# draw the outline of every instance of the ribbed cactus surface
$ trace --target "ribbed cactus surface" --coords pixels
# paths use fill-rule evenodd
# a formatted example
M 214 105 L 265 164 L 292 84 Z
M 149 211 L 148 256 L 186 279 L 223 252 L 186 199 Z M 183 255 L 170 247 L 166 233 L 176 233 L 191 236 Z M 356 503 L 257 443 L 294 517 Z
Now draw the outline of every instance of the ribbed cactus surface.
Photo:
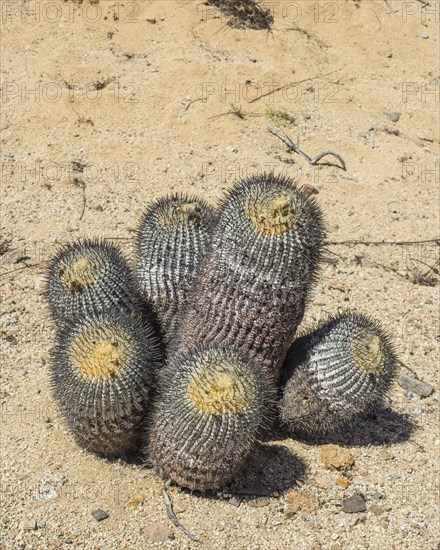
M 55 318 L 62 321 L 71 320 L 79 316 L 96 314 L 114 311 L 137 312 L 140 308 L 139 297 L 135 282 L 130 272 L 127 262 L 118 247 L 105 241 L 96 239 L 85 239 L 61 248 L 51 261 L 47 271 L 47 286 L 46 295 L 52 313 Z
M 312 332 L 296 340 L 289 350 L 283 369 L 284 386 L 280 409 L 281 420 L 294 432 L 309 434 L 319 434 L 342 427 L 358 416 L 378 407 L 389 389 L 396 372 L 396 357 L 388 336 L 378 322 L 366 316 L 351 312 L 347 312 L 324 322 Z
M 168 478 L 185 487 L 202 491 L 222 488 L 230 482 L 243 465 L 252 449 L 259 429 L 264 424 L 270 395 L 264 373 L 249 358 L 236 353 L 230 349 L 226 350 L 205 348 L 198 348 L 189 354 L 177 353 L 164 372 L 164 389 L 156 406 L 153 425 L 149 435 L 149 454 L 162 476 Z
M 162 328 L 165 346 L 172 343 L 188 302 L 188 298 L 199 262 L 205 255 L 209 241 L 209 231 L 214 221 L 214 210 L 201 199 L 184 195 L 171 195 L 152 202 L 143 215 L 138 228 L 136 243 L 137 263 L 136 272 L 141 290 L 145 298 L 153 305 Z
M 151 425 L 149 450 L 152 461 L 161 473 L 182 485 L 203 490 L 221 487 L 228 483 L 243 464 L 255 441 L 262 418 L 269 414 L 269 400 L 263 398 L 264 393 L 274 391 L 281 365 L 303 313 L 308 291 L 315 277 L 324 231 L 320 212 L 315 203 L 289 180 L 267 175 L 238 182 L 226 196 L 212 230 L 209 250 L 202 260 L 192 291 L 190 304 L 179 331 L 175 350 L 163 373 L 161 391 Z M 233 383 L 229 373 L 224 372 L 227 357 L 231 350 L 237 358 L 233 363 L 238 370 Z M 210 406 L 216 403 L 215 391 L 218 387 L 228 398 L 217 411 Z M 236 407 L 237 400 L 247 404 L 242 412 Z M 203 359 L 205 350 L 217 360 Z M 200 404 L 199 396 L 204 396 L 209 406 Z M 189 378 L 185 373 L 199 373 Z M 252 400 L 243 399 L 253 394 Z
M 135 317 L 119 312 L 101 314 L 97 316 L 84 315 L 63 326 L 59 332 L 52 358 L 51 376 L 54 393 L 70 429 L 81 446 L 99 454 L 115 456 L 130 452 L 135 448 L 142 429 L 157 365 L 157 343 L 150 327 Z
M 192 301 L 180 335 L 187 349 L 200 345 L 229 345 L 250 355 L 258 365 L 266 366 L 276 380 L 289 346 L 302 319 L 308 295 L 316 276 L 324 234 L 322 215 L 315 201 L 288 179 L 269 175 L 262 175 L 238 182 L 223 200 L 216 224 L 213 229 L 210 249 L 202 262 L 193 288 Z

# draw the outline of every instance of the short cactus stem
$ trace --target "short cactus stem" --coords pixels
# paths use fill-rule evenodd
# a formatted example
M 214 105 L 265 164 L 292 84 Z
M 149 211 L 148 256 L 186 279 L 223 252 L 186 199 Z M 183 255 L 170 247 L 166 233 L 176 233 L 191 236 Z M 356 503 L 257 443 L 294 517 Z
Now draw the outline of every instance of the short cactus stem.
M 253 447 L 259 430 L 265 422 L 270 393 L 268 389 L 265 373 L 248 358 L 229 350 L 199 348 L 188 354 L 178 352 L 164 371 L 164 377 L 168 378 L 156 406 L 149 436 L 149 455 L 161 475 L 182 486 L 195 490 L 206 491 L 224 488 L 236 475 L 245 463 Z
M 140 297 L 128 265 L 118 247 L 102 240 L 97 240 L 84 239 L 61 248 L 51 261 L 47 273 L 47 284 L 46 297 L 53 316 L 57 321 L 71 321 L 79 316 L 92 315 L 114 311 L 131 312 L 138 312 L 140 308 Z
M 214 210 L 201 199 L 184 195 L 171 195 L 152 202 L 143 215 L 137 231 L 136 246 L 137 261 L 136 274 L 142 294 L 153 306 L 161 325 L 166 347 L 173 341 L 187 305 L 189 295 L 199 262 L 206 252 L 209 241 L 209 230 L 215 219 Z
M 283 368 L 283 394 L 279 405 L 281 419 L 291 432 L 310 436 L 336 430 L 348 424 L 361 415 L 378 408 L 391 385 L 396 373 L 397 360 L 389 337 L 379 323 L 367 316 L 351 312 L 347 312 L 324 322 L 309 334 L 298 338 L 289 349 Z
M 52 354 L 51 376 L 54 393 L 70 430 L 82 448 L 104 455 L 119 456 L 128 453 L 136 448 L 150 397 L 150 389 L 153 383 L 157 366 L 157 343 L 149 326 L 132 316 L 120 313 L 102 314 L 95 317 L 84 316 L 64 325 L 58 335 L 57 343 Z

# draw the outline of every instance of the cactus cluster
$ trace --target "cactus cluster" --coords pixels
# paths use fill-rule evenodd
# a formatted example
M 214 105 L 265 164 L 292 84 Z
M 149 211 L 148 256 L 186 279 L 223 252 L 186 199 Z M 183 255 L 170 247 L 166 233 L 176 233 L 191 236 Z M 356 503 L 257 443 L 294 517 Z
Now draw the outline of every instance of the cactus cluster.
M 57 343 L 52 352 L 51 375 L 55 396 L 70 429 L 81 446 L 104 456 L 118 456 L 127 454 L 136 449 L 149 401 L 150 390 L 153 384 L 159 359 L 157 338 L 146 314 L 148 310 L 143 304 L 135 280 L 124 257 L 117 247 L 104 241 L 85 239 L 61 248 L 50 263 L 47 272 L 46 297 L 58 332 Z
M 355 418 L 378 407 L 392 382 L 397 361 L 389 338 L 378 323 L 365 316 L 349 312 L 327 321 L 311 332 L 295 338 L 317 276 L 325 237 L 325 225 L 318 203 L 290 179 L 264 173 L 235 183 L 215 210 L 199 198 L 173 194 L 150 203 L 141 219 L 135 239 L 136 260 L 132 276 L 130 267 L 116 247 L 99 241 L 85 241 L 63 248 L 49 265 L 47 299 L 59 331 L 51 368 L 55 395 L 72 433 L 83 447 L 105 455 L 121 455 L 140 447 L 161 476 L 191 490 L 210 491 L 225 488 L 242 470 L 262 433 L 276 417 L 291 433 L 311 436 L 344 427 Z M 150 304 L 159 323 L 159 331 L 155 333 L 143 304 Z M 158 358 L 159 343 L 167 354 Z

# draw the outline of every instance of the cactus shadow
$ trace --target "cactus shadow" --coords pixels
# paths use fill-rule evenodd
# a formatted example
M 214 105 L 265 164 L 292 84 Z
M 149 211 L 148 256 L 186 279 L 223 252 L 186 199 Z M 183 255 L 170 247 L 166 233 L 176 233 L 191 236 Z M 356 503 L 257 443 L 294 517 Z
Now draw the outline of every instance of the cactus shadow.
M 151 469 L 152 465 L 147 461 L 145 457 L 142 453 L 140 449 L 135 448 L 122 454 L 113 455 L 111 454 L 100 453 L 91 449 L 83 448 L 86 452 L 93 456 L 110 464 L 125 464 L 129 466 L 141 466 L 147 469 Z
M 230 488 L 230 491 L 237 495 L 245 495 L 257 497 L 264 496 L 276 496 L 288 490 L 298 486 L 299 483 L 303 482 L 306 476 L 307 468 L 306 464 L 301 458 L 290 451 L 287 447 L 278 444 L 258 443 L 254 451 L 243 469 Z
M 149 470 L 153 468 L 152 464 L 148 461 L 140 450 L 138 451 L 133 451 L 124 455 L 117 459 L 113 461 L 117 462 L 118 461 L 124 463 L 129 466 L 140 466 L 145 469 Z
M 299 457 L 295 455 L 286 447 L 282 445 L 257 443 L 253 453 L 241 471 L 227 488 L 217 493 L 203 492 L 180 487 L 181 491 L 190 495 L 210 500 L 223 500 L 235 497 L 238 502 L 249 501 L 262 497 L 278 497 L 284 492 L 291 488 L 297 487 L 305 478 L 307 468 L 305 462 Z
M 288 434 L 285 432 L 286 437 L 291 437 L 305 443 L 312 445 L 319 445 L 332 443 L 348 447 L 385 446 L 390 446 L 406 442 L 412 437 L 417 428 L 416 422 L 408 415 L 402 414 L 394 410 L 386 408 L 381 408 L 358 419 L 351 425 L 340 430 L 321 435 L 316 435 L 308 437 L 302 434 Z

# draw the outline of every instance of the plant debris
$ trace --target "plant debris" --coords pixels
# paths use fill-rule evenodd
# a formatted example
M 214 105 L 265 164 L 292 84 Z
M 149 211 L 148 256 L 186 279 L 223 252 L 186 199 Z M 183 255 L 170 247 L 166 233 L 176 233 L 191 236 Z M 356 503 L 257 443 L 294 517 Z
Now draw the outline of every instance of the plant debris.
M 273 18 L 269 10 L 262 8 L 254 0 L 207 0 L 207 3 L 217 8 L 231 18 L 228 22 L 228 26 L 235 28 L 247 28 L 260 30 L 263 29 L 270 30 Z

